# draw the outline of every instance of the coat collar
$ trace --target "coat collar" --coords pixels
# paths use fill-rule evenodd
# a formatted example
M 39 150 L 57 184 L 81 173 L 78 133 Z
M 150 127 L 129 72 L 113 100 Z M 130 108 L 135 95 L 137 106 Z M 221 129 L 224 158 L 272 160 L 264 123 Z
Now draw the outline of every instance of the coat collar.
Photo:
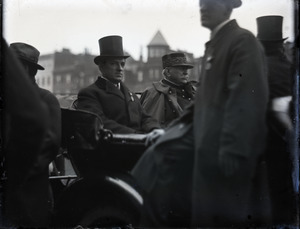
M 175 83 L 165 78 L 164 77 L 161 81 L 163 85 L 164 84 L 177 89 L 181 89 L 185 87 L 184 86 L 183 84 L 181 85 Z
M 194 86 L 190 80 L 186 85 L 179 85 L 175 84 L 170 81 L 166 80 L 163 78 L 162 80 L 158 82 L 154 82 L 153 85 L 156 90 L 164 94 L 169 94 L 170 90 L 173 91 L 175 91 L 177 89 L 184 89 L 188 94 L 187 87 L 191 86 L 193 89 L 191 90 L 196 90 L 196 85 Z
M 232 20 L 231 20 L 222 26 L 217 32 L 212 39 L 205 44 L 206 46 L 215 44 L 216 42 L 224 37 L 224 34 L 228 33 L 232 30 L 237 29 L 235 28 L 239 28 L 239 27 L 236 20 L 234 19 Z
M 165 78 L 164 73 L 163 75 L 163 79 L 158 82 L 154 82 L 153 85 L 156 90 L 164 94 L 168 94 L 170 89 L 175 88 L 175 89 L 178 88 L 178 89 L 182 88 L 181 86 L 170 81 Z
M 96 85 L 96 86 L 110 94 L 115 94 L 115 95 L 120 97 L 124 99 L 124 96 L 121 90 L 119 89 L 112 83 L 106 79 L 102 77 L 98 77 L 98 78 L 95 83 Z M 121 87 L 122 89 L 122 85 L 121 83 Z
M 161 82 L 163 81 L 158 81 L 160 82 L 154 82 L 153 85 L 156 90 L 164 94 L 168 94 L 170 87 L 170 86 L 163 83 Z
M 228 19 L 218 25 L 215 29 L 213 29 L 210 35 L 210 39 L 213 39 L 214 37 L 221 29 L 222 28 L 228 23 L 232 20 Z
M 128 89 L 124 84 L 123 82 L 120 82 L 120 89 L 119 89 L 112 83 L 106 79 L 102 77 L 98 77 L 98 78 L 95 83 L 96 85 L 96 86 L 110 94 L 113 94 L 127 101 L 134 101 L 135 99 L 134 94 L 130 91 Z

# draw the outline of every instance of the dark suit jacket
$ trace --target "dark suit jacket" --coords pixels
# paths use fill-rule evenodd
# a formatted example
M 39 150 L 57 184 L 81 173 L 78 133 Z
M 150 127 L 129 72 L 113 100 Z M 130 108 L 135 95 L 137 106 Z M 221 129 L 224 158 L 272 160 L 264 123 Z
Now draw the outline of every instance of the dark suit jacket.
M 277 55 L 273 55 L 267 56 L 268 70 L 268 80 L 270 92 L 270 99 L 273 99 L 278 97 L 291 96 L 292 94 L 292 82 L 293 72 L 292 65 L 288 60 L 283 54 L 279 54 Z
M 97 114 L 103 120 L 104 128 L 112 130 L 115 133 L 146 133 L 156 128 L 160 128 L 158 122 L 147 114 L 146 114 L 141 105 L 137 96 L 132 92 L 121 82 L 121 91 L 110 82 L 100 77 L 98 77 L 97 81 L 93 84 L 79 91 L 78 96 L 78 105 L 77 109 L 86 110 Z

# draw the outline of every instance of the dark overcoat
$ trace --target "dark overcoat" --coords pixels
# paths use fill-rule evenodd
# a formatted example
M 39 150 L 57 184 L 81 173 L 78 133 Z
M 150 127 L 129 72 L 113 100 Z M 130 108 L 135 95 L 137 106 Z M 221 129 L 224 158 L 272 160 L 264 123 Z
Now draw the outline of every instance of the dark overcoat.
M 193 215 L 195 224 L 208 225 L 227 225 L 231 223 L 244 223 L 253 216 L 249 209 L 250 195 L 253 184 L 252 181 L 255 171 L 258 157 L 264 150 L 266 138 L 266 125 L 265 120 L 268 98 L 267 71 L 264 53 L 261 45 L 250 32 L 239 27 L 234 19 L 225 25 L 216 35 L 213 39 L 206 43 L 206 48 L 202 63 L 200 78 L 201 83 L 196 95 L 194 110 L 194 126 L 195 148 L 193 183 Z M 240 166 L 238 172 L 231 177 L 227 177 L 220 171 L 219 160 L 221 155 L 233 155 L 240 159 Z
M 47 90 L 42 88 L 38 88 L 38 91 L 40 95 L 42 100 L 46 103 L 50 118 L 49 119 L 49 127 L 47 131 L 47 133 L 43 141 L 42 146 L 41 152 L 39 156 L 39 158 L 35 166 L 35 169 L 40 170 L 44 168 L 49 166 L 50 162 L 52 162 L 55 158 L 58 153 L 60 147 L 61 139 L 61 111 L 59 103 L 57 98 L 51 92 Z
M 34 131 L 28 136 L 25 139 L 30 137 L 38 149 L 31 152 L 27 149 L 30 146 L 29 141 L 21 148 L 22 145 L 18 139 L 24 138 L 24 132 L 21 132 L 22 128 L 17 128 L 21 131 L 16 131 L 13 138 L 9 139 L 7 151 L 7 163 L 8 179 L 10 179 L 7 191 L 10 193 L 7 195 L 8 213 L 13 223 L 15 223 L 26 226 L 45 227 L 50 225 L 52 201 L 50 192 L 49 175 L 49 165 L 55 158 L 59 151 L 61 136 L 61 120 L 60 115 L 61 113 L 59 104 L 55 96 L 48 91 L 37 87 L 35 88 L 45 105 L 48 116 L 42 116 L 49 119 L 44 121 L 48 124 L 44 135 L 40 137 Z M 29 128 L 34 128 L 33 126 Z
M 98 77 L 97 81 L 93 84 L 79 91 L 78 96 L 78 104 L 77 109 L 86 110 L 99 115 L 103 122 L 105 128 L 110 130 L 115 133 L 146 133 L 156 128 L 159 128 L 158 122 L 146 113 L 141 106 L 138 97 L 132 92 L 121 82 L 121 89 L 118 89 L 115 85 L 101 77 Z

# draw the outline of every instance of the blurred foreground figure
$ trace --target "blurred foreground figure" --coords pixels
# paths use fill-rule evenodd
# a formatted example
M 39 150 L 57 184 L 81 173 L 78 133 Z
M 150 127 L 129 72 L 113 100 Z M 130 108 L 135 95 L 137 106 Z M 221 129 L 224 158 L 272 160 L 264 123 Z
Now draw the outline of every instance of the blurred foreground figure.
M 175 124 L 166 129 L 165 133 L 146 151 L 133 170 L 133 174 L 147 194 L 145 217 L 141 226 L 184 226 L 207 227 L 243 227 L 256 225 L 255 216 L 252 207 L 251 193 L 253 188 L 252 179 L 255 175 L 258 158 L 263 152 L 266 139 L 266 128 L 265 119 L 268 97 L 267 73 L 263 49 L 253 34 L 246 30 L 239 27 L 236 21 L 229 19 L 233 9 L 241 5 L 241 0 L 199 0 L 202 27 L 203 26 L 211 30 L 211 40 L 205 44 L 206 50 L 203 58 L 198 88 L 193 106 L 189 106 Z
M 60 110 L 57 99 L 49 92 L 43 89 L 38 88 L 34 81 L 34 77 L 38 69 L 43 70 L 44 68 L 38 64 L 39 51 L 27 44 L 23 43 L 12 43 L 8 49 L 4 41 L 2 42 L 4 57 L 4 76 L 3 80 L 4 84 L 4 119 L 5 123 L 4 134 L 4 163 L 7 174 L 7 181 L 4 198 L 5 202 L 4 211 L 4 216 L 7 226 L 40 227 L 45 227 L 49 226 L 51 202 L 48 175 L 48 167 L 51 161 L 56 157 L 60 143 Z
M 293 180 L 292 176 L 293 166 L 293 159 L 291 146 L 289 141 L 292 139 L 292 131 L 293 129 L 291 117 L 292 83 L 293 73 L 294 75 L 293 66 L 286 57 L 283 41 L 287 38 L 282 38 L 282 30 L 283 16 L 273 15 L 271 16 L 265 16 L 257 18 L 257 26 L 258 32 L 257 37 L 264 46 L 268 65 L 268 80 L 270 93 L 269 100 L 267 122 L 269 128 L 267 149 L 265 155 L 268 172 L 268 182 L 270 189 L 270 193 L 272 208 L 273 225 L 294 225 L 296 222 L 296 195 L 293 189 Z
M 160 125 L 164 128 L 168 126 L 170 122 L 179 117 L 180 115 L 187 106 L 193 102 L 196 91 L 196 82 L 189 81 L 189 77 L 188 70 L 194 67 L 189 63 L 188 63 L 186 55 L 183 53 L 176 52 L 165 55 L 162 57 L 163 71 L 163 78 L 158 82 L 154 82 L 152 87 L 147 89 L 142 93 L 140 101 L 144 109 L 153 117 L 159 121 Z
M 86 88 L 79 91 L 77 109 L 86 110 L 97 114 L 103 122 L 104 128 L 111 130 L 114 133 L 146 133 L 150 132 L 154 129 L 160 128 L 157 121 L 147 114 L 146 114 L 141 105 L 138 98 L 135 93 L 131 92 L 123 82 L 125 62 L 129 56 L 126 56 L 123 51 L 122 37 L 118 36 L 109 36 L 99 39 L 100 55 L 94 58 L 94 62 L 98 66 L 101 73 L 96 82 Z

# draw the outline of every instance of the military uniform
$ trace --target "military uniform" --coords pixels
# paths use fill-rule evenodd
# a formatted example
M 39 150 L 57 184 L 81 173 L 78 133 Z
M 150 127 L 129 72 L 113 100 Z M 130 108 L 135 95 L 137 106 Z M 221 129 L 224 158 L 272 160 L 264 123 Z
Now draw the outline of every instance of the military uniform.
M 153 83 L 153 87 L 146 90 L 142 93 L 140 100 L 143 107 L 147 113 L 151 114 L 154 118 L 158 120 L 162 128 L 166 127 L 175 119 L 179 117 L 182 112 L 188 105 L 193 102 L 196 91 L 196 82 L 189 82 L 183 85 L 179 85 L 175 84 L 165 78 L 160 81 Z

